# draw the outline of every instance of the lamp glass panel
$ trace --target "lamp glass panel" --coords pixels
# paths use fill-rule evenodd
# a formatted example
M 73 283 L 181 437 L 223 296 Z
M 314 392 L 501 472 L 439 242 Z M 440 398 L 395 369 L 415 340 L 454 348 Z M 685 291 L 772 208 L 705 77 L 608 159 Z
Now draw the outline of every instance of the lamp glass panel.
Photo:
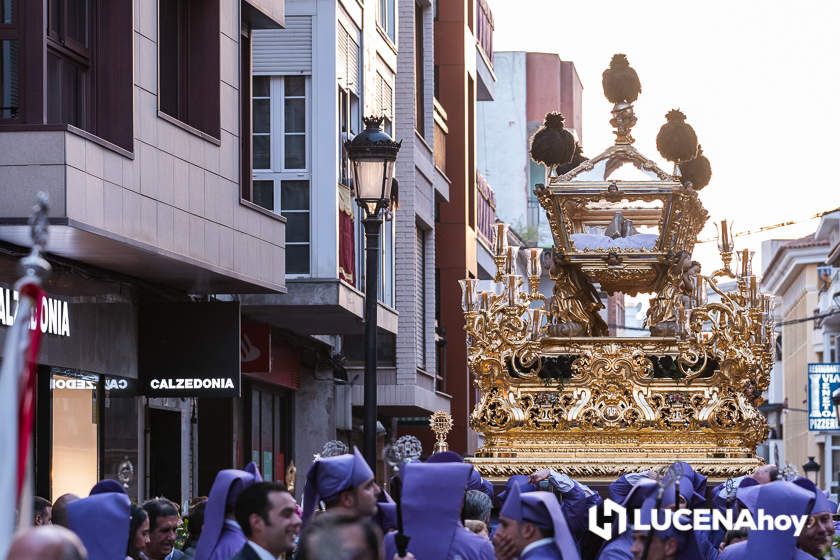
M 384 175 L 384 167 L 382 161 L 363 160 L 356 160 L 353 164 L 355 179 L 356 194 L 358 198 L 366 200 L 382 199 L 390 195 L 390 187 L 387 193 L 383 193 Z

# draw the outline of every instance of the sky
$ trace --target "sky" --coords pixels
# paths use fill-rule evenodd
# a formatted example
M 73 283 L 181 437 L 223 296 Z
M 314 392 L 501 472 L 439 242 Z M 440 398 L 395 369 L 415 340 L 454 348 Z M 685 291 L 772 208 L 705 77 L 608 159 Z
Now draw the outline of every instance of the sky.
M 654 140 L 668 110 L 678 107 L 687 115 L 712 166 L 713 179 L 700 196 L 711 217 L 700 238 L 715 239 L 714 220 L 733 219 L 736 233 L 789 220 L 802 220 L 815 213 L 840 207 L 840 181 L 834 165 L 840 154 L 840 70 L 840 2 L 823 0 L 775 1 L 742 0 L 693 2 L 646 0 L 631 3 L 606 0 L 563 2 L 556 0 L 489 0 L 495 21 L 494 51 L 556 52 L 562 60 L 573 61 L 583 84 L 583 143 L 586 155 L 597 155 L 614 141 L 609 121 L 611 105 L 602 94 L 601 75 L 614 53 L 625 53 L 641 79 L 642 93 L 634 108 L 639 121 L 633 130 L 637 148 L 667 171 L 674 167 L 659 156 Z M 802 223 L 763 234 L 736 237 L 736 245 L 757 250 L 755 265 L 760 264 L 760 240 L 770 238 L 796 238 L 814 232 L 819 220 L 807 220 Z M 704 273 L 719 266 L 714 241 L 696 246 L 695 257 L 703 263 Z

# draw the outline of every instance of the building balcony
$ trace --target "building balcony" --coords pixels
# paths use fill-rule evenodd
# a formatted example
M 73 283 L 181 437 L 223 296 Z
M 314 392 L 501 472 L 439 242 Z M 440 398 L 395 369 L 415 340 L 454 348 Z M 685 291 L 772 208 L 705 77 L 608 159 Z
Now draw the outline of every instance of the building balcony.
M 282 294 L 252 294 L 240 296 L 240 300 L 244 314 L 253 319 L 277 327 L 288 329 L 300 334 L 313 335 L 361 335 L 364 331 L 364 318 L 365 294 L 338 278 L 321 279 L 311 278 L 287 279 L 287 292 Z M 398 315 L 396 311 L 380 302 L 377 315 L 379 334 L 392 337 L 397 331 Z
M 179 156 L 138 141 L 133 155 L 90 134 L 63 124 L 47 130 L 0 131 L 0 193 L 4 202 L 0 210 L 0 241 L 20 246 L 30 246 L 29 229 L 26 224 L 38 191 L 45 191 L 50 197 L 48 253 L 145 281 L 192 293 L 244 293 L 277 292 L 285 290 L 285 220 L 244 206 L 239 202 L 238 173 L 234 166 L 210 169 L 195 164 L 215 159 L 217 167 L 226 154 L 238 154 L 238 140 L 225 134 L 219 147 L 184 132 Z
M 475 30 L 476 40 L 476 52 L 477 94 L 478 101 L 491 101 L 495 99 L 495 83 L 496 79 L 493 69 L 493 34 L 494 26 L 492 13 L 486 0 L 476 0 L 476 26 Z
M 380 414 L 386 416 L 426 416 L 430 413 L 437 410 L 449 411 L 451 397 L 435 390 L 435 377 L 429 374 L 419 372 L 415 383 L 396 383 L 396 368 L 379 367 L 377 371 L 378 376 L 377 393 L 377 408 Z M 364 387 L 360 380 L 352 385 L 352 407 L 362 407 L 364 402 Z M 347 367 L 348 378 L 361 380 L 363 376 L 363 367 Z
M 446 141 L 448 133 L 447 118 L 447 114 L 437 98 L 434 98 L 433 107 L 434 105 L 434 162 L 436 167 L 447 176 L 446 167 Z

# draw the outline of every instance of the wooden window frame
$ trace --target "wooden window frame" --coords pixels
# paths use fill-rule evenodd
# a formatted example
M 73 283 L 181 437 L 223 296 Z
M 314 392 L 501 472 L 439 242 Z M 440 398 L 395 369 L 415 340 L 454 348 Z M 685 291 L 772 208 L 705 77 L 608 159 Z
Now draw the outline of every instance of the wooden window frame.
M 196 131 L 198 135 L 217 144 L 221 141 L 221 75 L 220 2 L 230 0 L 158 0 L 158 60 L 159 69 L 162 58 L 170 56 L 171 52 L 165 52 L 168 47 L 162 47 L 161 4 L 165 2 L 177 2 L 178 21 L 176 25 L 177 35 L 172 44 L 177 46 L 177 80 L 158 79 L 158 112 L 164 119 L 183 124 L 187 129 Z M 177 87 L 175 94 L 175 107 L 168 106 L 171 92 L 165 88 Z

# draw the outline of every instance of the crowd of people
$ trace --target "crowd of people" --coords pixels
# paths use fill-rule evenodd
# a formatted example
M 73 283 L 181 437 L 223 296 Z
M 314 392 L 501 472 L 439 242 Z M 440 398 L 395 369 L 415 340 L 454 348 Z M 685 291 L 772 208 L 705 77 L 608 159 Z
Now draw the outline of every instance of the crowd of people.
M 708 489 L 706 477 L 680 461 L 654 471 L 623 474 L 608 486 L 609 499 L 637 515 L 631 519 L 652 519 L 665 510 L 684 512 L 696 508 L 759 512 L 808 518 L 799 534 L 791 530 L 698 530 L 644 523 L 620 532 L 620 524 L 612 522 L 612 533 L 607 540 L 590 530 L 589 519 L 605 519 L 604 500 L 598 492 L 560 472 L 548 469 L 511 477 L 502 488 L 496 488 L 455 452 L 438 452 L 423 461 L 403 463 L 384 491 L 356 448 L 352 453 L 316 456 L 306 476 L 301 505 L 283 484 L 263 481 L 255 465 L 219 471 L 208 496 L 194 501 L 183 516 L 177 504 L 159 497 L 135 506 L 117 481 L 105 480 L 96 484 L 85 498 L 66 493 L 53 502 L 35 497 L 32 528 L 19 532 L 9 550 L 8 560 L 292 560 L 515 560 L 735 560 L 746 559 L 799 560 L 840 558 L 833 548 L 837 506 L 807 478 L 781 476 L 777 467 L 769 464 L 750 474 Z

